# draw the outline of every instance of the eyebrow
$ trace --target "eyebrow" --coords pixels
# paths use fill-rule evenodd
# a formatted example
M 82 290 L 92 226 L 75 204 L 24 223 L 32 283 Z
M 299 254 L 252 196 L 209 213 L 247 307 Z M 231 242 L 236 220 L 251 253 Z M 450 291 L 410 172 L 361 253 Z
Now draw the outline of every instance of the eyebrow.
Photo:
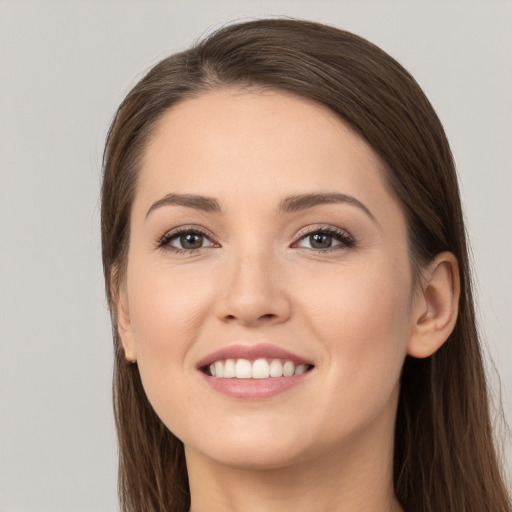
M 340 193 L 312 193 L 308 194 L 290 196 L 284 199 L 280 204 L 278 208 L 278 214 L 290 213 L 305 210 L 321 204 L 325 204 L 346 203 L 359 208 L 372 220 L 376 222 L 375 217 L 367 207 L 355 197 Z
M 363 211 L 372 221 L 377 222 L 374 216 L 368 208 L 356 198 L 352 196 L 340 193 L 310 193 L 306 194 L 289 196 L 280 202 L 277 209 L 277 214 L 281 215 L 306 210 L 318 205 L 325 204 L 345 203 L 356 207 Z M 199 195 L 170 193 L 153 203 L 146 213 L 146 218 L 155 210 L 163 206 L 172 205 L 184 206 L 209 213 L 222 214 L 222 210 L 219 203 L 215 198 Z
M 170 205 L 176 205 L 183 206 L 211 213 L 221 214 L 222 212 L 218 201 L 214 198 L 199 195 L 170 193 L 153 203 L 146 213 L 146 220 L 151 212 L 163 206 Z

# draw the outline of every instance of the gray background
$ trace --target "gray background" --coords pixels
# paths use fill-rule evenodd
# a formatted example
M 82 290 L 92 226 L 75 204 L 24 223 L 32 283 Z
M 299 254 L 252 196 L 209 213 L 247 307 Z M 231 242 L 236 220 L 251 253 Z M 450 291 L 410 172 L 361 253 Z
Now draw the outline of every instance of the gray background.
M 512 406 L 512 284 L 511 175 L 512 153 L 512 2 L 496 0 L 408 1 L 226 1 L 46 1 L 0 0 L 0 483 L 0 512 L 116 511 L 116 447 L 111 408 L 111 338 L 100 265 L 99 218 L 100 161 L 106 128 L 118 103 L 143 72 L 163 56 L 184 48 L 213 28 L 232 20 L 282 14 L 328 22 L 355 32 L 380 45 L 412 72 L 431 100 L 445 125 L 457 162 L 473 251 L 482 331 L 501 378 L 505 410 L 510 422 Z M 498 388 L 492 372 L 495 394 Z

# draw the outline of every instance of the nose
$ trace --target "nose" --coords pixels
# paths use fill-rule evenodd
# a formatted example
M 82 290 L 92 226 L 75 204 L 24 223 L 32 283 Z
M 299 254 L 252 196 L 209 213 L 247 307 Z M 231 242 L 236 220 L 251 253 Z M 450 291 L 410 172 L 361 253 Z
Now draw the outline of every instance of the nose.
M 224 262 L 225 267 L 222 275 L 218 298 L 215 307 L 218 318 L 225 322 L 238 323 L 247 327 L 277 324 L 284 322 L 291 316 L 291 303 L 290 298 L 286 292 L 286 280 L 275 255 L 271 255 L 268 251 L 250 252 L 245 252 Z

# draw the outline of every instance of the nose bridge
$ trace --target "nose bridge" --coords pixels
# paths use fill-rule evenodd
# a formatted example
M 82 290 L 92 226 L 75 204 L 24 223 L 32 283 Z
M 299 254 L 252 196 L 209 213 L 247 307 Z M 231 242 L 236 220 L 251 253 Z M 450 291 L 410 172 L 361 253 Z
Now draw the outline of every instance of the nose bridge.
M 225 267 L 221 298 L 218 304 L 218 314 L 223 319 L 237 320 L 244 324 L 249 325 L 264 321 L 282 322 L 290 315 L 290 301 L 279 277 L 280 271 L 280 266 L 279 256 L 270 244 L 256 244 L 253 239 L 251 243 L 243 244 L 233 247 L 224 263 Z

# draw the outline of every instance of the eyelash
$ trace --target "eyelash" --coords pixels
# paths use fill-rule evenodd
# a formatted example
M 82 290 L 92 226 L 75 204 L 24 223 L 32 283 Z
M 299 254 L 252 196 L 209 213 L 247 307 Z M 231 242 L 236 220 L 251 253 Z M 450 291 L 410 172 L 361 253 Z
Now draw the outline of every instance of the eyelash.
M 316 234 L 320 234 L 330 236 L 342 244 L 325 249 L 305 248 L 303 249 L 308 249 L 318 253 L 326 253 L 340 251 L 349 249 L 355 247 L 355 239 L 346 231 L 333 226 L 329 227 L 324 227 L 318 226 L 315 228 L 299 232 L 299 241 Z
M 299 234 L 299 242 L 305 238 L 317 234 L 331 236 L 342 244 L 326 249 L 304 248 L 318 253 L 326 253 L 349 249 L 355 246 L 355 239 L 345 231 L 339 228 L 333 227 L 320 227 L 320 226 Z M 208 247 L 203 247 L 196 249 L 181 249 L 170 245 L 171 241 L 184 234 L 198 235 L 203 236 L 210 240 L 211 236 L 206 232 L 200 229 L 184 226 L 175 229 L 167 233 L 157 241 L 157 248 L 171 251 L 176 254 L 191 256 Z
M 174 229 L 167 233 L 158 241 L 157 246 L 158 248 L 168 250 L 174 253 L 178 254 L 189 255 L 193 255 L 202 250 L 206 248 L 204 247 L 196 249 L 181 249 L 171 246 L 170 243 L 171 241 L 181 235 L 186 234 L 200 235 L 210 239 L 211 237 L 209 234 L 202 230 L 185 226 Z

